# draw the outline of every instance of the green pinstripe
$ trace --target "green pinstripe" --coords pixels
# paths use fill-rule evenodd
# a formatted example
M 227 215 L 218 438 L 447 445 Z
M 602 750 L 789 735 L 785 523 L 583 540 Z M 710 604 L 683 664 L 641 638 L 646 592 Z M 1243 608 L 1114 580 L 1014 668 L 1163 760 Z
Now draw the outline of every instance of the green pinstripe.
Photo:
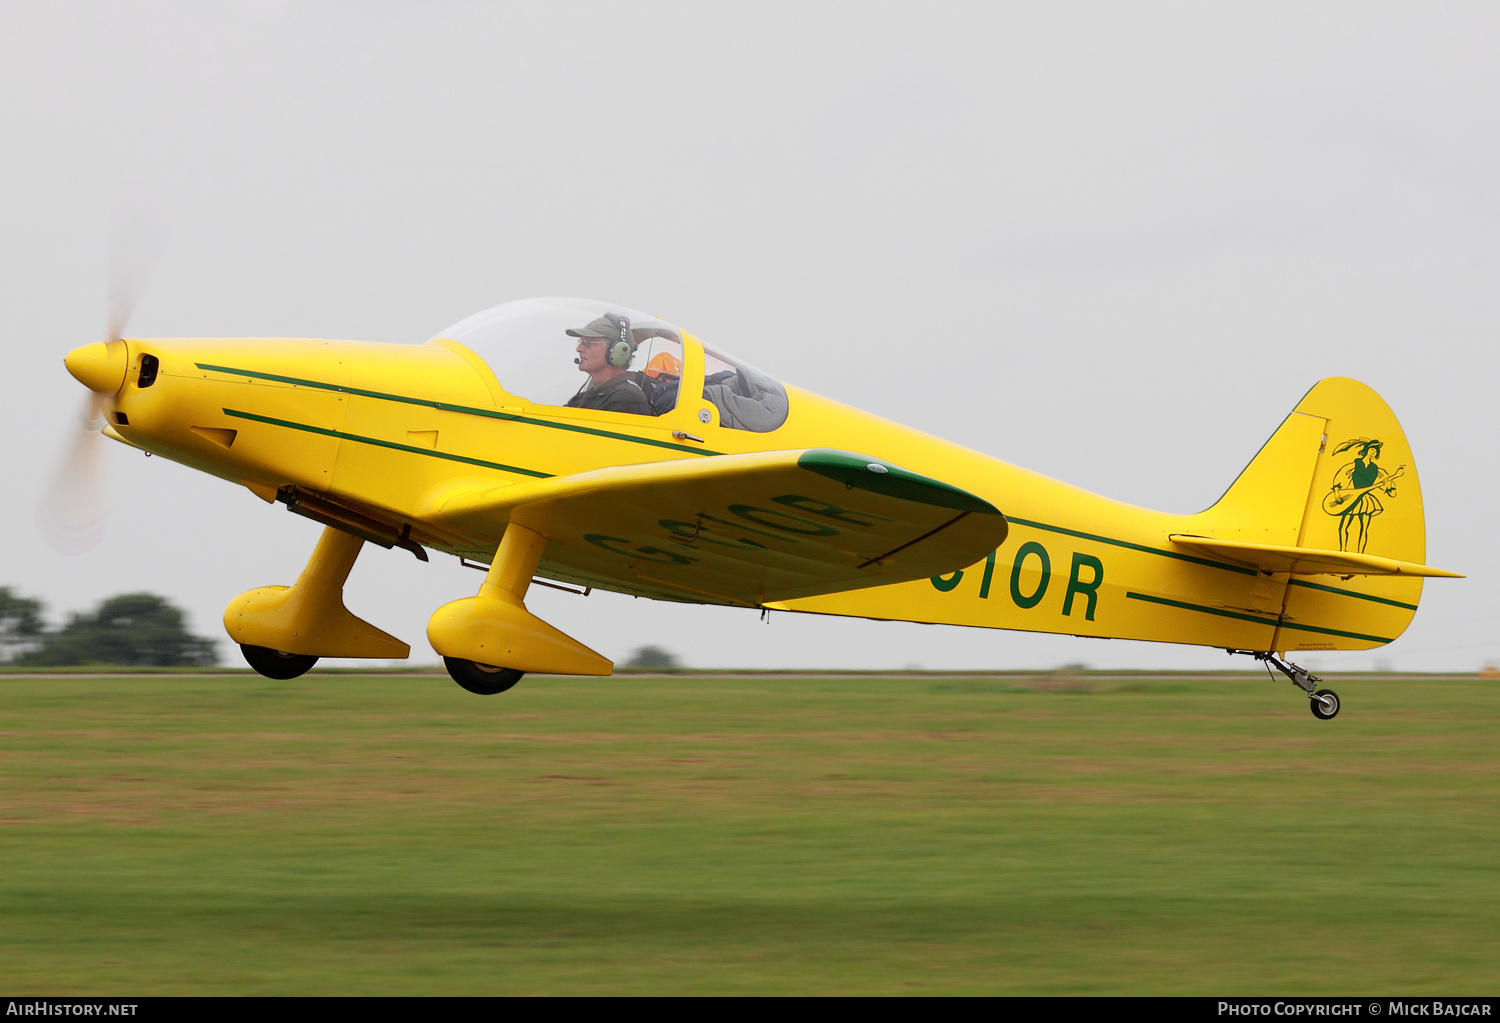
M 574 424 L 556 422 L 512 413 L 416 398 L 306 379 L 237 368 L 198 363 L 196 367 L 202 370 L 308 387 L 315 389 L 355 395 L 406 404 L 590 435 L 705 456 L 723 454 L 717 451 Z
M 1202 613 L 1291 630 L 1349 638 L 1384 644 L 1391 642 L 1391 638 L 1368 635 L 1316 626 L 1297 624 L 1272 617 L 1259 617 L 1254 615 L 1127 591 L 1126 598 Z
M 226 408 L 222 410 L 227 416 L 359 443 L 519 474 L 535 478 L 552 478 L 552 474 L 526 468 L 397 443 L 331 429 L 317 427 Z

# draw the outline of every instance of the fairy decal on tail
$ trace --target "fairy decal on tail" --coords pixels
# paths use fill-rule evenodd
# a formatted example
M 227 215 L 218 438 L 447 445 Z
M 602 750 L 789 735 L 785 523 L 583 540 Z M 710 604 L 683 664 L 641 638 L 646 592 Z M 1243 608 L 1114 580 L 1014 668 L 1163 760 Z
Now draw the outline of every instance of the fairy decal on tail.
M 1334 449 L 1333 456 L 1355 451 L 1355 458 L 1339 470 L 1332 486 L 1322 503 L 1324 512 L 1339 518 L 1339 551 L 1365 553 L 1372 520 L 1384 512 L 1381 496 L 1392 497 L 1396 495 L 1395 481 L 1403 475 L 1406 466 L 1399 466 L 1393 474 L 1379 465 L 1383 445 L 1381 440 L 1361 437 L 1342 442 Z

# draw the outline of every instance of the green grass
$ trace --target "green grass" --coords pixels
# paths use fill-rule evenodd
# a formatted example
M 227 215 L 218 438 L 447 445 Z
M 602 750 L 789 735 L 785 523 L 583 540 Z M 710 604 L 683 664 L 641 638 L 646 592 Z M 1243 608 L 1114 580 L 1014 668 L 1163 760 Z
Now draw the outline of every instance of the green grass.
M 1028 677 L 630 677 L 600 680 L 529 678 L 501 697 L 471 697 L 443 677 L 312 675 L 287 683 L 248 677 L 0 678 L 0 988 L 39 994 L 788 992 L 1494 994 L 1500 990 L 1500 683 L 1475 679 L 1347 679 L 1334 683 L 1346 703 L 1338 720 L 1318 723 L 1289 684 L 1244 679 Z

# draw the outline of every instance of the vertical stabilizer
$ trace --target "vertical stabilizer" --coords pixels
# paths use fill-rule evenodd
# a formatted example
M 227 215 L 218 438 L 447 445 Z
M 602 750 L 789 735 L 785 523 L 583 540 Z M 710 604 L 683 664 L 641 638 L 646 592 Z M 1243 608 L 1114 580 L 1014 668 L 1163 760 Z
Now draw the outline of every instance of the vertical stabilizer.
M 1413 458 L 1403 431 L 1387 404 L 1370 387 L 1349 378 L 1327 378 L 1316 385 L 1302 400 L 1217 504 L 1192 520 L 1190 531 L 1206 537 L 1373 555 L 1421 565 L 1426 557 L 1422 501 Z M 1271 644 L 1278 651 L 1367 648 L 1392 641 L 1409 625 L 1421 593 L 1421 579 L 1403 576 L 1288 575 L 1276 572 L 1257 582 L 1256 597 L 1281 608 L 1281 623 Z M 1298 630 L 1294 625 L 1316 623 L 1318 631 Z
M 1304 520 L 1327 422 L 1322 416 L 1303 412 L 1301 406 L 1287 417 L 1217 503 L 1194 520 L 1193 531 L 1218 538 L 1260 543 L 1296 545 Z

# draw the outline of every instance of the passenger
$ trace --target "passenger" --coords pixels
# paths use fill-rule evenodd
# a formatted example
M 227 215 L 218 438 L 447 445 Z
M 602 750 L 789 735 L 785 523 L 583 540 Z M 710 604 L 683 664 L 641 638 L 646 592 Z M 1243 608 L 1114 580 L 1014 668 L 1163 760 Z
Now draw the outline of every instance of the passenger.
M 682 371 L 681 360 L 675 355 L 664 351 L 658 353 L 651 358 L 642 374 L 638 376 L 638 381 L 647 395 L 652 414 L 659 416 L 674 409 L 677 401 Z
M 653 414 L 646 396 L 628 370 L 638 342 L 633 338 L 629 319 L 614 313 L 605 313 L 584 327 L 566 330 L 566 335 L 578 338 L 576 364 L 591 380 L 565 403 L 570 407 L 645 415 Z
M 665 351 L 657 354 L 651 358 L 645 370 L 645 375 L 656 381 L 669 380 L 680 380 L 682 372 L 682 362 L 676 355 Z

